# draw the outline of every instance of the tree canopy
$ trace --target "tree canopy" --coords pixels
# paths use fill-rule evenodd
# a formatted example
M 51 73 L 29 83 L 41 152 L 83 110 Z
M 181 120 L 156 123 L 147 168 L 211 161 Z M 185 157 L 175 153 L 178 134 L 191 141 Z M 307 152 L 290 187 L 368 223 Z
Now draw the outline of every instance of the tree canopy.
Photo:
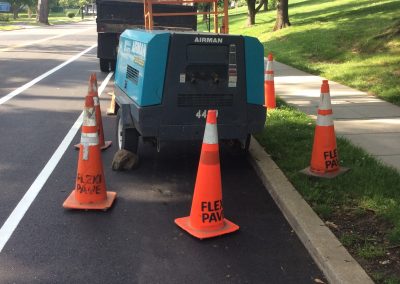
M 58 2 L 60 6 L 65 7 L 82 7 L 90 3 L 92 3 L 88 0 L 59 0 Z

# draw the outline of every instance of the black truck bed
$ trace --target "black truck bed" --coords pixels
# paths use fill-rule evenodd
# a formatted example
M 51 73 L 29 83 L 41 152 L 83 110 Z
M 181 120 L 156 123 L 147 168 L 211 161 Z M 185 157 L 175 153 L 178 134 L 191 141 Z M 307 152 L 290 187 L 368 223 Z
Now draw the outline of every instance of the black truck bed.
M 125 29 L 134 28 L 144 28 L 144 7 L 143 1 L 119 0 L 97 0 L 97 18 L 96 18 L 98 37 L 98 42 L 97 57 L 99 58 L 101 71 L 106 72 L 110 70 L 114 70 L 117 56 L 117 49 L 120 35 Z M 172 16 L 154 17 L 154 29 L 161 29 L 170 28 L 175 29 L 184 29 L 197 30 L 197 18 L 195 14 L 188 16 Z M 153 13 L 168 12 L 195 12 L 197 7 L 193 6 L 175 5 L 153 4 Z

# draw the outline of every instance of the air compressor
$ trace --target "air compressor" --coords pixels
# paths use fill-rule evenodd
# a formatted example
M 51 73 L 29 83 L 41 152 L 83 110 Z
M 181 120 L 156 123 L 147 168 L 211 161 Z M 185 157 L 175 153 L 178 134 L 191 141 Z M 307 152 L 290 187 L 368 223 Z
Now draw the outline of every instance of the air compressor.
M 116 134 L 119 148 L 128 150 L 137 154 L 140 139 L 153 142 L 159 151 L 161 142 L 183 140 L 203 140 L 207 110 L 216 109 L 218 114 L 217 124 L 219 140 L 235 141 L 246 152 L 249 146 L 251 135 L 262 130 L 265 124 L 266 112 L 264 105 L 264 67 L 263 46 L 257 39 L 249 36 L 161 30 L 150 30 L 128 29 L 121 34 L 119 44 L 115 78 L 115 99 L 117 106 Z

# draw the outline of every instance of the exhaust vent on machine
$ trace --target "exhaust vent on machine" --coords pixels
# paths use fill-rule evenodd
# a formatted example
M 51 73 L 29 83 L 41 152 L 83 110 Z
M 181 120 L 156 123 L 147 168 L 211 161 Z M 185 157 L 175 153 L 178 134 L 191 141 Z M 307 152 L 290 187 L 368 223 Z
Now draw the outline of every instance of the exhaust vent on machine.
M 178 94 L 178 107 L 206 107 L 210 108 L 217 107 L 228 107 L 233 105 L 233 94 Z
M 139 74 L 139 70 L 136 69 L 129 65 L 127 65 L 127 69 L 126 78 L 131 81 L 136 85 L 138 84 Z

